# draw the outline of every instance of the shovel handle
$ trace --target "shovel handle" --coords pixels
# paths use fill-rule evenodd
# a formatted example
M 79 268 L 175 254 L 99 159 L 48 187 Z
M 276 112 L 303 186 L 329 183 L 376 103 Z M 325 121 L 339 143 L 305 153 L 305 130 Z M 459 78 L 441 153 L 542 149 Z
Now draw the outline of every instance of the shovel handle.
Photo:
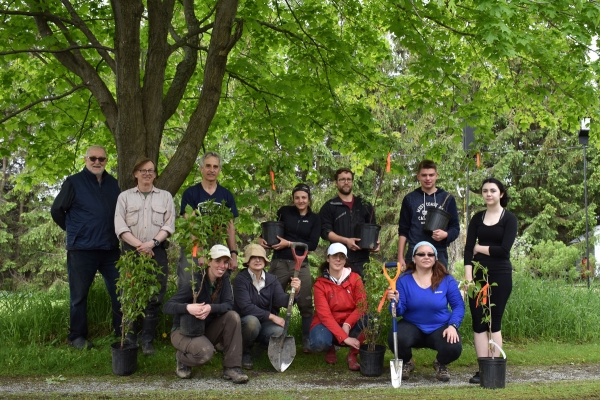
M 294 259 L 296 263 L 295 266 L 295 271 L 299 271 L 302 264 L 306 257 L 308 253 L 308 245 L 302 242 L 294 242 L 291 247 L 292 252 Z M 302 248 L 304 249 L 304 253 L 302 255 L 298 255 L 296 252 L 297 247 L 298 248 Z

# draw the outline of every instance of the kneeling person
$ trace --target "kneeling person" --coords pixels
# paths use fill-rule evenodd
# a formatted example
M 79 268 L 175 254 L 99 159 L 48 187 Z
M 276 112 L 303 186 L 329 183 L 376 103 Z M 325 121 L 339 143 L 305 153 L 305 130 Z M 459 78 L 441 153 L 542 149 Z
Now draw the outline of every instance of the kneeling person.
M 281 336 L 285 320 L 278 315 L 279 309 L 288 305 L 289 295 L 284 292 L 276 276 L 264 271 L 265 266 L 269 263 L 264 249 L 259 244 L 249 244 L 244 251 L 245 260 L 243 264 L 247 268 L 239 272 L 234 281 L 234 310 L 240 315 L 242 327 L 243 351 L 242 366 L 246 369 L 252 369 L 253 365 L 251 354 L 252 348 L 256 341 L 268 345 L 271 336 Z M 297 297 L 300 292 L 301 283 L 299 278 L 291 278 L 291 285 L 294 289 Z
M 196 273 L 196 291 L 202 287 L 196 303 L 192 305 L 193 295 L 190 285 L 183 285 L 173 297 L 164 304 L 163 311 L 167 314 L 174 315 L 173 329 L 171 335 L 171 341 L 176 350 L 177 367 L 176 371 L 178 378 L 191 378 L 191 367 L 204 365 L 212 358 L 215 352 L 215 345 L 221 343 L 223 347 L 223 379 L 231 380 L 235 383 L 244 383 L 248 381 L 248 376 L 241 371 L 242 351 L 242 345 L 241 322 L 238 314 L 233 309 L 233 300 L 231 284 L 227 276 L 223 276 L 228 269 L 231 256 L 229 249 L 222 245 L 215 245 L 210 250 L 210 259 L 206 269 Z M 182 334 L 180 330 L 180 316 L 190 314 L 201 320 L 205 320 L 205 332 L 203 336 L 192 337 Z
M 397 330 L 398 357 L 403 360 L 402 379 L 408 379 L 415 366 L 412 357 L 412 348 L 430 348 L 438 351 L 437 356 L 433 363 L 437 379 L 446 382 L 450 380 L 447 365 L 459 358 L 462 351 L 462 343 L 457 330 L 464 316 L 465 306 L 457 282 L 446 270 L 444 266 L 437 258 L 437 250 L 431 243 L 423 241 L 418 243 L 414 248 L 412 256 L 413 261 L 408 264 L 406 272 L 397 280 L 396 291 L 388 290 L 388 300 L 396 299 L 397 303 L 396 314 L 404 318 L 398 321 Z M 390 349 L 394 350 L 393 333 L 389 332 L 388 341 Z M 451 310 L 447 309 L 450 304 Z

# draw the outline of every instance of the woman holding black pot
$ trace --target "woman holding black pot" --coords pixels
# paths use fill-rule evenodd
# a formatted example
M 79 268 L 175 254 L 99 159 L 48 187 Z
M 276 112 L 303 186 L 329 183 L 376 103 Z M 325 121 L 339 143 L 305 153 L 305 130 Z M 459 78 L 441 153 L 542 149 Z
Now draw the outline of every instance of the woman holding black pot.
M 311 210 L 311 193 L 308 185 L 301 183 L 295 186 L 292 191 L 292 200 L 294 205 L 281 207 L 277 213 L 277 220 L 283 222 L 284 226 L 283 237 L 278 236 L 279 243 L 269 246 L 263 238 L 259 238 L 258 242 L 264 249 L 273 249 L 274 251 L 269 272 L 275 275 L 285 291 L 294 274 L 295 261 L 292 252 L 291 247 L 294 242 L 301 242 L 307 244 L 309 251 L 314 251 L 317 247 L 319 240 L 321 228 L 320 216 Z M 302 319 L 302 340 L 304 352 L 310 352 L 310 344 L 309 335 L 313 314 L 312 281 L 307 258 L 302 264 L 299 274 L 301 287 L 297 302 Z
M 230 380 L 234 383 L 244 383 L 248 381 L 248 376 L 242 372 L 242 338 L 241 321 L 239 316 L 233 309 L 233 303 L 232 287 L 227 273 L 231 260 L 231 254 L 228 248 L 222 245 L 215 245 L 210 250 L 210 258 L 206 268 L 196 272 L 196 291 L 200 290 L 196 303 L 193 303 L 193 292 L 189 285 L 180 287 L 177 293 L 164 304 L 163 309 L 165 314 L 175 315 L 171 335 L 171 342 L 177 350 L 176 357 L 177 364 L 176 373 L 179 378 L 186 379 L 191 378 L 191 367 L 200 366 L 210 361 L 215 352 L 215 345 L 222 344 L 223 348 L 223 379 Z M 189 336 L 180 331 L 180 319 L 187 314 L 205 322 L 204 334 L 200 336 Z
M 469 306 L 471 310 L 475 349 L 478 357 L 491 357 L 487 346 L 491 338 L 500 348 L 502 345 L 501 325 L 503 313 L 512 289 L 512 266 L 510 260 L 510 251 L 516 238 L 518 222 L 516 216 L 505 208 L 509 202 L 509 197 L 503 184 L 495 178 L 488 178 L 483 181 L 481 188 L 482 197 L 486 204 L 486 210 L 476 213 L 470 221 L 468 229 L 464 254 L 465 278 L 466 282 L 480 281 L 483 277 L 481 270 L 473 277 L 473 262 L 477 262 L 488 269 L 488 282 L 498 284 L 492 288 L 489 302 L 494 305 L 491 309 L 491 337 L 488 336 L 488 324 L 481 322 L 483 314 L 483 307 L 477 307 L 475 298 L 469 298 Z M 480 384 L 479 371 L 468 382 L 475 384 Z M 500 352 L 497 346 L 493 346 L 494 356 L 499 356 Z

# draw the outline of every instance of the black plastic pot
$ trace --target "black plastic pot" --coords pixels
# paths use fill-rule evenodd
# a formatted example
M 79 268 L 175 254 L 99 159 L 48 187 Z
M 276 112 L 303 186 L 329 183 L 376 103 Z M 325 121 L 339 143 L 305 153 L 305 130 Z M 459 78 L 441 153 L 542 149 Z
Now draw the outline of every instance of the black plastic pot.
M 197 318 L 190 314 L 182 314 L 180 317 L 180 334 L 191 337 L 196 337 L 203 336 L 205 332 L 205 321 Z
M 492 358 L 490 357 L 478 357 L 479 370 L 480 376 L 480 385 L 481 387 L 490 389 L 505 388 L 506 374 L 506 359 L 501 357 Z
M 127 376 L 133 374 L 137 368 L 137 357 L 139 344 L 127 343 L 121 349 L 121 341 L 111 344 L 112 362 L 112 369 L 114 374 L 120 376 Z
M 428 207 L 427 209 L 426 220 L 423 229 L 425 232 L 431 234 L 435 230 L 439 229 L 446 230 L 451 217 L 449 213 L 441 209 L 434 207 Z
M 366 223 L 358 224 L 355 229 L 355 237 L 362 239 L 357 243 L 361 249 L 369 250 L 373 250 L 377 247 L 377 243 L 378 237 L 381 227 L 380 225 Z
M 375 350 L 371 351 L 367 350 L 368 345 L 361 345 L 359 350 L 360 360 L 360 371 L 362 375 L 370 377 L 377 377 L 382 375 L 383 371 L 383 367 L 386 349 L 386 347 L 382 345 L 375 345 Z
M 268 246 L 271 246 L 279 243 L 280 241 L 277 236 L 283 237 L 284 233 L 284 223 L 279 221 L 268 221 L 261 224 L 262 230 L 262 238 L 266 241 Z

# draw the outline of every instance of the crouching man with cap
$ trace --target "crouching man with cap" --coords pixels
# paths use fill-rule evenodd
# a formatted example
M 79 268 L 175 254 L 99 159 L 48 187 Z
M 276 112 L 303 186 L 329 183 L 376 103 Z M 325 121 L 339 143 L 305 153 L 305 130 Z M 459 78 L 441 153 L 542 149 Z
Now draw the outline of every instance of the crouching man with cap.
M 235 279 L 234 286 L 234 310 L 239 313 L 242 325 L 243 351 L 242 366 L 246 369 L 253 369 L 251 354 L 252 348 L 256 341 L 267 346 L 271 336 L 281 336 L 285 320 L 278 315 L 280 307 L 287 307 L 289 295 L 285 293 L 276 276 L 264 271 L 265 266 L 269 264 L 265 250 L 259 244 L 249 244 L 244 251 L 245 260 L 243 264 L 246 268 L 239 272 Z M 300 292 L 301 282 L 299 278 L 290 278 L 292 287 L 295 288 L 296 298 Z
M 173 297 L 164 304 L 163 311 L 167 314 L 174 315 L 173 329 L 171 335 L 171 342 L 177 350 L 176 356 L 177 364 L 176 372 L 178 377 L 185 379 L 191 377 L 192 367 L 204 365 L 212 358 L 215 352 L 215 345 L 222 344 L 223 348 L 223 379 L 230 380 L 234 383 L 246 383 L 249 377 L 241 371 L 242 353 L 242 339 L 240 316 L 233 309 L 233 299 L 231 283 L 225 273 L 228 269 L 231 258 L 231 254 L 228 248 L 222 245 L 215 245 L 210 250 L 210 258 L 206 268 L 196 273 L 195 279 L 196 285 L 195 290 L 200 293 L 197 299 L 197 303 L 193 303 L 193 294 L 189 285 L 183 285 Z M 192 315 L 198 319 L 206 321 L 204 335 L 195 337 L 184 335 L 180 329 L 180 319 L 187 314 Z

